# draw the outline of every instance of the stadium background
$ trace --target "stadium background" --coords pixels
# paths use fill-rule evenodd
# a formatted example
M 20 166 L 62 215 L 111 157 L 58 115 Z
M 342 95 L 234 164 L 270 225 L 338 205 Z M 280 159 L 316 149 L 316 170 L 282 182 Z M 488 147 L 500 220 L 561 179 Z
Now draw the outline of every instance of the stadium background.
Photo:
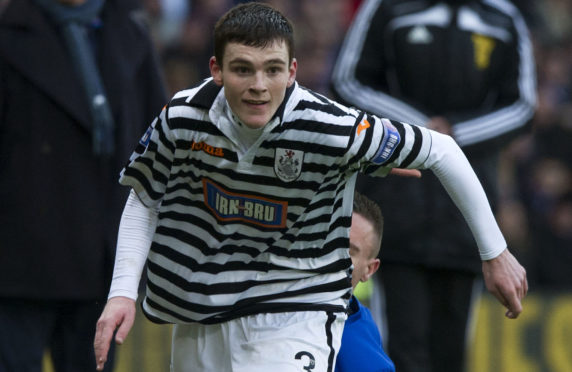
M 497 218 L 513 252 L 525 266 L 529 274 L 530 292 L 524 303 L 524 311 L 517 321 L 506 321 L 502 307 L 489 294 L 484 294 L 478 305 L 473 328 L 474 337 L 471 344 L 468 372 L 500 371 L 505 372 L 572 372 L 572 115 L 572 0 L 513 0 L 527 20 L 534 46 L 537 69 L 539 106 L 532 123 L 532 131 L 514 141 L 503 153 L 501 179 L 502 198 Z M 211 31 L 217 18 L 238 1 L 226 0 L 142 0 L 149 25 L 164 69 L 166 81 L 171 94 L 192 85 L 208 75 L 208 59 L 212 53 Z M 283 11 L 295 23 L 297 43 L 296 56 L 299 63 L 298 82 L 328 96 L 331 69 L 341 42 L 360 0 L 276 0 L 267 1 Z M 115 372 L 165 372 L 169 370 L 170 327 L 155 325 L 145 320 L 138 311 L 136 323 L 125 344 L 118 348 Z M 371 288 L 361 288 L 361 297 L 365 302 Z M 52 372 L 50 361 L 46 356 L 44 372 Z

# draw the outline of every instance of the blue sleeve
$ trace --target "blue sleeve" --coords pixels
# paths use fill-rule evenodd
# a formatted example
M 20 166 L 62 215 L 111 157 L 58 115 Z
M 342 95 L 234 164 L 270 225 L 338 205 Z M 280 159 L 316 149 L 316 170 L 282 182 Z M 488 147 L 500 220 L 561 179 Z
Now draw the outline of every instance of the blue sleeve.
M 349 316 L 345 324 L 340 351 L 339 351 L 336 363 L 335 372 L 395 372 L 394 364 L 386 354 L 383 349 L 381 336 L 376 326 L 368 309 L 359 304 L 359 311 Z

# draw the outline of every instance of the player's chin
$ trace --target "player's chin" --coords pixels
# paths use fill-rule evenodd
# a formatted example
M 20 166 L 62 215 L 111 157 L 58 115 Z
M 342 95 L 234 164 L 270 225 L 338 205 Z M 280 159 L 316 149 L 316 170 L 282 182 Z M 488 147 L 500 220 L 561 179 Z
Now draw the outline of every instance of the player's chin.
M 250 128 L 261 128 L 263 127 L 270 121 L 271 117 L 269 114 L 265 113 L 256 113 L 247 115 L 246 114 L 244 118 L 241 118 L 242 122 Z

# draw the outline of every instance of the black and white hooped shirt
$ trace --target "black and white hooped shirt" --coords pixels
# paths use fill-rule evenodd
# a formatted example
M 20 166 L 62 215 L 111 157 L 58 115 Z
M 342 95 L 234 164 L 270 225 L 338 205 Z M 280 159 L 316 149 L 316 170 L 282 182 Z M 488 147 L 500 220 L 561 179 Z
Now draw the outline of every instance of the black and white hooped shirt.
M 426 129 L 369 115 L 361 111 L 343 106 L 296 84 L 289 88 L 283 103 L 256 141 L 245 150 L 232 127 L 223 90 L 208 79 L 199 86 L 176 94 L 141 140 L 129 163 L 122 172 L 120 182 L 133 188 L 140 200 L 149 208 L 158 208 L 158 219 L 147 260 L 148 279 L 143 308 L 147 316 L 156 321 L 178 323 L 196 322 L 214 323 L 254 313 L 314 310 L 346 311 L 351 291 L 351 261 L 348 248 L 354 188 L 357 172 L 384 177 L 392 167 L 430 169 L 436 173 L 466 216 L 475 234 L 483 259 L 496 257 L 506 246 L 477 179 L 458 147 L 447 137 Z

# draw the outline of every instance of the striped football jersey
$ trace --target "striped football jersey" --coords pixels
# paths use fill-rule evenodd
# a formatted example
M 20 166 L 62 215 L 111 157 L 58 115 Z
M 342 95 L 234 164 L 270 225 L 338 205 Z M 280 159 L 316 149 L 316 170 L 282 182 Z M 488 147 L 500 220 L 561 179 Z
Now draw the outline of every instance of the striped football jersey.
M 386 175 L 392 167 L 420 168 L 430 152 L 431 134 L 425 129 L 369 115 L 361 111 L 343 106 L 296 84 L 288 89 L 285 100 L 258 140 L 246 151 L 241 151 L 229 117 L 223 89 L 208 79 L 199 86 L 176 94 L 143 137 L 121 175 L 120 182 L 132 187 L 145 205 L 159 208 L 159 219 L 148 257 L 146 295 L 142 304 L 146 315 L 155 321 L 176 323 L 197 322 L 208 324 L 256 313 L 313 310 L 346 311 L 351 291 L 351 261 L 348 249 L 354 188 L 357 172 L 380 176 Z

